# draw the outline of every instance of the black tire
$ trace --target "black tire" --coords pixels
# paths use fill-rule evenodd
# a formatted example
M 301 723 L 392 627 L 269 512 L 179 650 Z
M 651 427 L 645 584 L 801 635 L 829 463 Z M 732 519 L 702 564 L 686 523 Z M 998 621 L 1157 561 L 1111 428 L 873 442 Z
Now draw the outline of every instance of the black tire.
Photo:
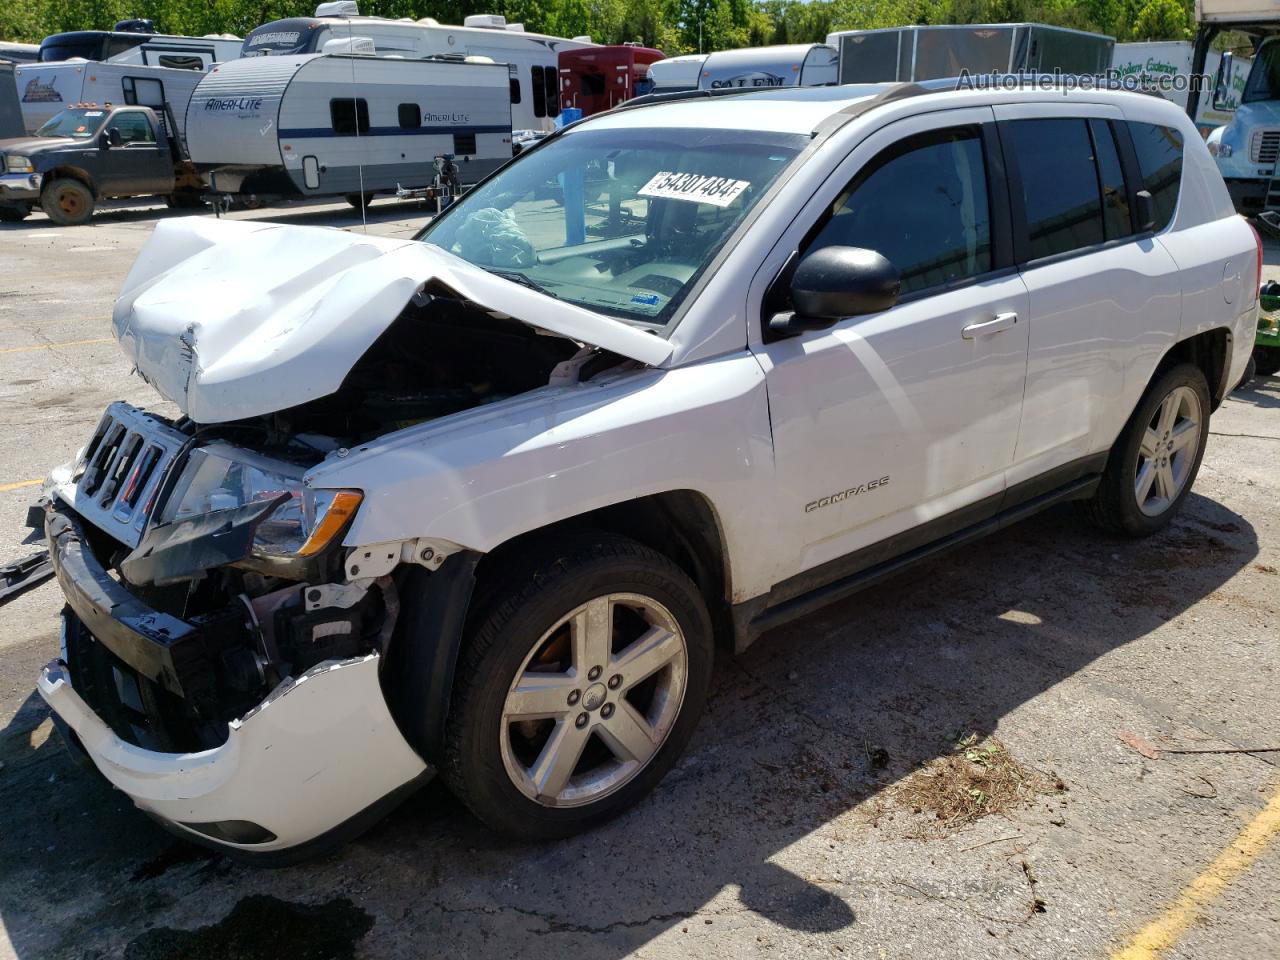
M 92 216 L 95 203 L 92 193 L 84 183 L 73 178 L 62 177 L 54 180 L 46 186 L 42 193 L 41 202 L 42 209 L 51 220 L 57 224 L 66 226 L 79 225 L 88 222 Z
M 704 707 L 714 656 L 711 622 L 702 597 L 690 578 L 666 557 L 629 539 L 602 532 L 556 536 L 538 543 L 536 551 L 505 567 L 495 589 L 478 592 L 479 608 L 460 655 L 446 731 L 442 775 L 447 784 L 478 818 L 497 831 L 525 840 L 561 838 L 594 827 L 631 807 L 657 784 L 685 749 Z M 665 739 L 646 763 L 610 792 L 577 806 L 546 806 L 522 792 L 505 767 L 499 740 L 507 735 L 502 718 L 506 697 L 520 669 L 548 631 L 571 611 L 600 596 L 619 593 L 639 594 L 664 606 L 684 634 L 687 666 L 683 696 Z M 589 762 L 586 750 L 574 769 Z
M 1209 428 L 1210 400 L 1208 385 L 1203 372 L 1193 364 L 1180 364 L 1162 374 L 1150 385 L 1111 450 L 1101 483 L 1089 505 L 1089 513 L 1094 522 L 1105 530 L 1134 537 L 1148 536 L 1162 529 L 1178 511 L 1191 490 L 1205 451 Z M 1143 512 L 1135 488 L 1144 435 L 1166 398 L 1183 386 L 1193 391 L 1199 403 L 1199 433 L 1185 479 L 1176 495 L 1156 513 Z
M 166 203 L 170 209 L 185 210 L 203 209 L 206 205 L 201 195 L 193 191 L 179 191 L 166 197 Z
M 370 193 L 361 194 L 359 193 L 353 193 L 345 196 L 346 202 L 354 209 L 358 211 L 369 207 L 374 198 L 374 194 Z
M 22 203 L 0 206 L 0 222 L 15 223 L 21 222 L 27 218 L 31 212 L 30 204 Z
M 1255 362 L 1257 375 L 1271 376 L 1280 371 L 1280 348 L 1265 346 L 1255 346 L 1252 357 Z

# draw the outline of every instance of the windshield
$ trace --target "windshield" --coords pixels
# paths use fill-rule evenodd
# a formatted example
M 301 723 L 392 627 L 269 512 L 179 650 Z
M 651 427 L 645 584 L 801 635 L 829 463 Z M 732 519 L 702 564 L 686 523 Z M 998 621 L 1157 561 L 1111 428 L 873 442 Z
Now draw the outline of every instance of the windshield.
M 611 130 L 569 132 L 530 152 L 466 195 L 418 236 L 484 269 L 589 309 L 649 325 L 665 325 L 708 263 L 742 219 L 808 141 L 799 135 L 717 129 Z
M 69 109 L 56 114 L 36 131 L 36 137 L 69 137 L 77 139 L 89 139 L 96 135 L 107 114 L 107 110 L 81 109 Z
M 1260 101 L 1280 99 L 1280 42 L 1265 43 L 1254 59 L 1242 98 L 1244 102 Z

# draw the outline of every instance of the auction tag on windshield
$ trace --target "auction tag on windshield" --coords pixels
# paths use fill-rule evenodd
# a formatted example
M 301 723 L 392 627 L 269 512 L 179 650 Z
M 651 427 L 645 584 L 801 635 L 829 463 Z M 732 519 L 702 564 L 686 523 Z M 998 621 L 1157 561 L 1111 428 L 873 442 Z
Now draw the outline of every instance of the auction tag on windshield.
M 749 186 L 750 182 L 706 175 L 660 171 L 638 192 L 640 196 L 683 200 L 723 207 L 727 207 Z
M 98 117 L 103 115 L 103 111 L 87 111 L 83 116 L 90 117 Z

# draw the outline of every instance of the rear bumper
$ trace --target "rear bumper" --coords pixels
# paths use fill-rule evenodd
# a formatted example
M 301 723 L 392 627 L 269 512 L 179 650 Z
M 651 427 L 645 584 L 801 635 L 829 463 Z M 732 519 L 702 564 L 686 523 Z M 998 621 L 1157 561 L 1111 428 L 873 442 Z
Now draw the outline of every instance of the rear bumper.
M 364 829 L 432 773 L 401 735 L 389 711 L 379 680 L 380 655 L 372 653 L 348 659 L 326 661 L 280 683 L 264 700 L 227 725 L 227 738 L 214 748 L 184 753 L 160 752 L 123 740 L 72 685 L 72 672 L 62 659 L 46 666 L 38 679 L 38 690 L 99 771 L 142 809 L 193 840 L 279 862 L 300 859 L 345 840 Z M 47 509 L 46 524 L 53 567 L 68 604 L 67 623 L 78 620 L 97 642 L 138 673 L 180 697 L 192 697 L 204 667 L 206 625 L 181 620 L 150 608 L 107 573 L 83 539 L 76 514 L 56 501 Z
M 42 181 L 42 175 L 37 173 L 30 174 L 0 174 L 0 202 L 33 202 L 39 200 Z

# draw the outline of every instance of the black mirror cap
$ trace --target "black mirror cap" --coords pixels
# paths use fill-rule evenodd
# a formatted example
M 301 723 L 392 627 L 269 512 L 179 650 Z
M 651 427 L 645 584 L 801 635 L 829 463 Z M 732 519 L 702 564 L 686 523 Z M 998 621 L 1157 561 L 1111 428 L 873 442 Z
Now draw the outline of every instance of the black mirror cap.
M 1153 231 L 1155 226 L 1155 215 L 1153 199 L 1151 194 L 1147 189 L 1136 191 L 1135 197 L 1138 228 L 1140 232 Z
M 896 268 L 878 252 L 863 248 L 843 246 L 827 246 L 806 255 L 796 267 L 790 282 L 791 306 L 799 317 L 836 321 L 846 317 L 880 312 L 893 306 L 897 301 L 901 286 L 900 276 Z

